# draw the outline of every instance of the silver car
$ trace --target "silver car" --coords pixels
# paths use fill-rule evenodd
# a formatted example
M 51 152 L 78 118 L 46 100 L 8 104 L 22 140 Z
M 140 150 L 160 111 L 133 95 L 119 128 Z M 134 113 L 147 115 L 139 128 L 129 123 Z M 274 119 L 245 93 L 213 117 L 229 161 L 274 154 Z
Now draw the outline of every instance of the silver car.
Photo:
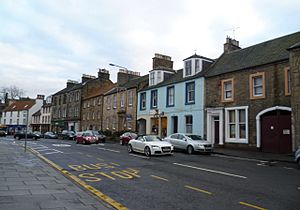
M 172 144 L 175 147 L 173 148 L 179 149 L 186 150 L 187 153 L 190 154 L 197 151 L 201 152 L 210 153 L 213 151 L 213 145 L 209 142 L 201 137 L 202 136 L 191 134 L 175 133 L 165 138 L 165 140 Z
M 295 153 L 295 160 L 298 165 L 299 169 L 300 167 L 300 146 L 298 146 L 298 148 L 296 152 Z

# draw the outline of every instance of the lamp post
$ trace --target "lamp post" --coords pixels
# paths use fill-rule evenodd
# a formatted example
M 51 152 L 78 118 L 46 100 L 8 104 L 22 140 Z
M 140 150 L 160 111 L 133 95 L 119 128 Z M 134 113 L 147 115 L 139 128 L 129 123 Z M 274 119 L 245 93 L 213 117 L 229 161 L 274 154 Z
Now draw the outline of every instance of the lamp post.
M 25 146 L 24 147 L 26 153 L 27 147 L 27 140 L 28 126 L 29 113 L 29 109 L 27 109 L 26 124 L 25 139 Z
M 128 70 L 126 67 L 115 64 L 111 63 L 109 65 L 111 66 L 118 67 L 122 69 Z

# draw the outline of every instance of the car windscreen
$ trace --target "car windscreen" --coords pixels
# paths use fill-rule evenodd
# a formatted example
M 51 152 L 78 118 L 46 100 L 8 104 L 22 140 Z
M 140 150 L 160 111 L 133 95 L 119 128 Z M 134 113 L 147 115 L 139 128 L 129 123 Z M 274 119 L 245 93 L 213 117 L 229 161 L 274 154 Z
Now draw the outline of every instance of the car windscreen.
M 186 135 L 193 140 L 206 140 L 201 137 L 202 136 L 197 135 Z
M 158 137 L 156 136 L 145 136 L 145 139 L 147 142 L 160 141 L 162 140 Z

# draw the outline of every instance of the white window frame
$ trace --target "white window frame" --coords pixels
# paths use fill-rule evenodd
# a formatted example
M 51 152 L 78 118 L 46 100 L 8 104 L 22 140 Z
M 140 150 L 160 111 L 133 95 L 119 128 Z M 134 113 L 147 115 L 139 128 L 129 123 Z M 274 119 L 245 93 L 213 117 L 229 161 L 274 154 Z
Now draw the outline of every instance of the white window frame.
M 247 144 L 249 142 L 248 131 L 249 122 L 248 121 L 248 106 L 243 106 L 239 107 L 235 107 L 225 108 L 225 142 L 228 143 L 243 143 Z M 245 116 L 246 138 L 239 138 L 240 134 L 239 133 L 239 124 L 240 126 L 239 117 L 239 110 L 245 110 Z M 230 111 L 233 110 L 235 111 L 235 131 L 236 137 L 234 138 L 230 138 L 229 134 L 230 134 L 229 128 L 230 130 L 229 121 L 229 111 Z
M 117 107 L 117 95 L 113 95 L 113 109 L 116 109 Z

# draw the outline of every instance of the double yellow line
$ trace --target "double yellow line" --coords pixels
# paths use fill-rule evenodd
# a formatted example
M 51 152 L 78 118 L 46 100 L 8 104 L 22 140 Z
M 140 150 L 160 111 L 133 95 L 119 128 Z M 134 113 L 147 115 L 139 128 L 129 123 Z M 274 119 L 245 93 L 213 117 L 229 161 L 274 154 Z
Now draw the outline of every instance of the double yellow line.
M 99 198 L 107 203 L 113 207 L 119 210 L 129 210 L 125 206 L 119 203 L 108 196 L 101 192 L 95 188 L 89 185 L 69 172 L 53 162 L 40 154 L 40 153 L 30 148 L 27 149 L 44 161 L 67 177 L 71 179 L 89 191 Z

